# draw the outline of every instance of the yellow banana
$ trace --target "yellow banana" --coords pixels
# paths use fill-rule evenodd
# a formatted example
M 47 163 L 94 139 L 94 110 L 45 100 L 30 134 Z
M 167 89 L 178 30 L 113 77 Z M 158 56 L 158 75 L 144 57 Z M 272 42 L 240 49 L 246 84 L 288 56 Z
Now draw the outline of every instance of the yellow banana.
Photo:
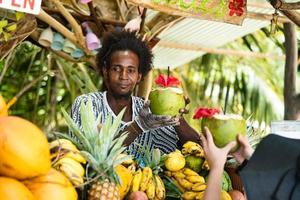
M 63 153 L 56 151 L 58 152 L 52 153 L 51 153 L 50 157 L 51 161 L 53 159 L 59 158 L 62 154 Z
M 69 151 L 69 152 L 64 155 L 63 157 L 67 157 L 72 159 L 80 163 L 86 164 L 84 163 L 86 163 L 86 159 L 80 154 L 80 152 Z
M 126 168 L 131 171 L 132 174 L 134 174 L 136 170 L 136 166 L 135 163 L 133 163 Z
M 121 163 L 124 165 L 130 165 L 134 163 L 134 160 L 133 159 L 129 159 L 124 161 Z M 128 154 L 122 153 L 118 155 L 117 158 L 118 159 L 122 158 L 129 155 L 126 155 Z
M 140 191 L 139 190 L 139 189 L 142 178 L 143 175 L 141 169 L 138 169 L 136 172 L 132 181 L 132 192 Z
M 185 188 L 184 188 L 180 185 L 176 179 L 172 178 L 172 180 L 177 187 L 181 192 L 185 192 Z
M 153 176 L 149 181 L 147 187 L 146 192 L 148 199 L 153 199 L 155 196 L 155 187 L 153 179 Z
M 51 149 L 56 147 L 60 147 L 64 149 L 66 149 L 72 151 L 78 152 L 79 151 L 75 145 L 70 141 L 66 139 L 58 139 L 56 140 L 55 140 L 49 143 L 49 148 Z
M 177 172 L 172 172 L 173 177 L 175 177 L 177 179 L 181 178 L 185 178 L 187 176 L 185 174 L 180 171 L 175 171 Z
M 199 174 L 192 170 L 188 168 L 185 168 L 182 170 L 185 175 L 188 176 L 199 176 Z
M 229 193 L 225 192 L 227 191 L 222 190 L 221 195 L 221 200 L 232 200 L 231 195 L 230 197 Z
M 165 171 L 166 176 L 171 177 L 172 176 L 172 172 L 170 171 Z
M 194 183 L 205 183 L 205 179 L 201 176 L 199 175 L 195 176 L 197 175 L 193 175 L 191 176 L 187 176 L 186 179 L 191 182 Z
M 77 186 L 81 184 L 83 184 L 84 180 L 82 179 L 84 178 L 79 175 L 75 173 L 77 173 L 71 166 L 64 164 L 59 167 L 59 171 L 60 171 L 68 177 L 68 178 L 72 183 L 73 185 Z
M 204 152 L 204 150 L 200 150 L 202 151 L 196 153 L 195 155 L 194 153 L 195 156 L 204 158 L 205 157 Z
M 67 150 L 63 151 L 57 151 L 53 153 L 52 152 L 50 156 L 51 160 L 59 158 L 58 159 L 64 158 L 62 157 L 67 157 L 71 158 L 76 161 L 81 163 L 84 164 L 86 163 L 86 159 L 81 155 L 79 151 L 74 151 Z
M 208 164 L 207 160 L 205 160 L 202 166 L 202 169 L 209 170 L 210 169 Z
M 147 167 L 144 167 L 146 168 L 143 168 L 143 173 L 141 182 L 140 187 L 140 191 L 144 191 L 142 192 L 146 191 L 148 185 L 150 180 L 152 179 L 152 174 L 153 176 L 151 168 Z
M 183 178 L 179 178 L 181 179 L 176 179 L 181 186 L 187 190 L 191 190 L 191 189 L 193 185 L 193 183 L 192 183 L 187 180 Z
M 155 195 L 157 198 L 162 200 L 165 199 L 165 193 L 166 193 L 164 184 L 160 177 L 157 175 L 153 176 L 155 177 L 155 185 L 156 183 L 155 191 Z
M 204 191 L 206 188 L 206 184 L 201 183 L 197 183 L 192 186 L 192 190 L 196 192 Z
M 194 200 L 197 195 L 197 193 L 196 192 L 188 191 L 186 192 L 184 192 L 182 196 L 183 199 L 186 200 Z
M 65 157 L 64 157 L 60 159 L 55 163 L 54 164 L 53 168 L 60 168 L 60 166 L 64 165 L 71 166 L 69 167 L 73 168 L 77 175 L 83 177 L 85 172 L 84 168 L 82 166 L 79 162 L 76 161 L 71 158 Z
M 195 199 L 198 200 L 203 200 L 204 196 L 204 191 L 200 192 L 198 192 Z
M 189 154 L 194 154 L 192 155 L 198 154 L 199 156 L 199 154 L 204 156 L 204 152 L 202 147 L 198 144 L 194 142 L 190 141 L 187 142 L 183 145 L 182 154 L 186 155 Z

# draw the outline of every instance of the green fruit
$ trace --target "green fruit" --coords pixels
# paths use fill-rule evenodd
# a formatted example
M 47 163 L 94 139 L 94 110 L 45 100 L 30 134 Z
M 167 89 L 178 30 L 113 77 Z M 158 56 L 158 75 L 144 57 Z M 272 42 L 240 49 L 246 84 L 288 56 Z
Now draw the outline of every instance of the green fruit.
M 225 115 L 221 114 L 215 114 L 213 117 L 209 118 L 203 118 L 202 121 L 202 126 L 201 124 L 202 129 L 202 131 L 206 125 L 212 134 L 214 141 L 214 142 L 217 146 L 221 148 L 223 147 L 230 142 L 236 140 L 238 134 L 246 135 L 246 121 L 241 116 L 232 114 Z M 235 151 L 238 147 L 238 145 L 236 145 L 233 149 L 232 151 Z
M 222 177 L 222 190 L 227 191 L 227 192 L 231 190 L 232 190 L 232 183 L 230 178 L 227 172 L 225 171 L 224 170 Z
M 175 116 L 178 114 L 180 109 L 185 107 L 185 101 L 184 99 L 182 90 L 179 88 L 171 87 L 165 88 L 161 88 L 161 87 L 151 91 L 149 95 L 150 104 L 150 108 L 152 113 L 158 115 L 164 115 Z
M 233 189 L 232 187 L 232 183 L 230 177 L 226 171 L 223 171 L 222 178 L 222 190 L 227 191 L 229 191 Z M 205 182 L 209 181 L 208 180 L 208 178 L 209 174 L 208 172 L 205 176 L 204 174 Z
M 196 171 L 197 173 L 201 173 L 200 172 L 202 168 L 202 164 L 204 163 L 204 159 L 203 158 L 191 155 L 190 155 L 185 158 L 186 162 L 186 166 L 194 171 Z

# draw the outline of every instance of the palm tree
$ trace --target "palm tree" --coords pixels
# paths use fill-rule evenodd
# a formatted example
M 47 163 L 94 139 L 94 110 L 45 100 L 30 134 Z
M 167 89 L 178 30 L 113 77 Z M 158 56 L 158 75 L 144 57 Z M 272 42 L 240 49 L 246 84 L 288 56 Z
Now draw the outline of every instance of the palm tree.
M 269 125 L 271 121 L 283 118 L 283 82 L 284 60 L 278 60 L 247 57 L 240 58 L 231 56 L 210 54 L 205 55 L 176 70 L 177 74 L 180 74 L 185 89 L 192 102 L 190 106 L 190 114 L 185 118 L 194 126 L 199 128 L 199 123 L 191 119 L 195 108 L 200 106 L 213 107 L 220 107 L 224 112 L 241 114 L 246 118 L 251 116 L 252 120 L 256 121 L 261 125 Z M 270 37 L 268 28 L 264 28 L 252 34 L 247 35 L 223 47 L 224 48 L 239 50 L 247 50 L 264 53 L 277 52 L 284 53 L 282 27 L 279 27 L 279 30 L 274 37 Z

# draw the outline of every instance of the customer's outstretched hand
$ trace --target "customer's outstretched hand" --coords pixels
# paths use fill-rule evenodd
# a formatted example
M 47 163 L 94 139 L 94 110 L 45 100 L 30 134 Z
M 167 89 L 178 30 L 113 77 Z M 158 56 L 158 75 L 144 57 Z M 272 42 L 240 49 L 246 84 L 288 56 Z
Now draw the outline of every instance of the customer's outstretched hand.
M 221 167 L 223 170 L 226 160 L 227 156 L 231 149 L 237 144 L 236 141 L 233 141 L 227 144 L 225 147 L 221 148 L 216 147 L 216 146 L 214 143 L 213 138 L 208 128 L 206 126 L 204 129 L 204 134 L 203 132 L 200 136 L 205 154 L 205 157 L 207 161 L 210 168 L 210 169 L 214 169 L 216 168 L 220 169 Z
M 245 159 L 249 160 L 252 155 L 254 151 L 254 150 L 250 145 L 247 139 L 247 136 L 244 136 L 240 134 L 237 137 L 238 142 L 240 146 L 238 150 L 232 153 L 232 154 L 238 163 L 241 164 Z

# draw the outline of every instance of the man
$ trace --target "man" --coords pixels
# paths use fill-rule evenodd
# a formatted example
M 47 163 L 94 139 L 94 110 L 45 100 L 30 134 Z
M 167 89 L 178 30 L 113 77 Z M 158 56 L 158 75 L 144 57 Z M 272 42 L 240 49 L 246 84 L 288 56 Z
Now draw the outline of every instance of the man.
M 149 102 L 144 103 L 143 99 L 131 95 L 135 87 L 152 68 L 152 54 L 146 43 L 135 36 L 135 33 L 125 32 L 111 32 L 104 37 L 103 45 L 97 56 L 97 65 L 99 70 L 102 74 L 107 91 L 103 92 L 96 92 L 82 95 L 76 98 L 71 111 L 71 115 L 76 124 L 81 127 L 79 112 L 79 107 L 81 102 L 86 102 L 88 97 L 92 98 L 95 117 L 102 113 L 102 123 L 106 120 L 107 116 L 111 113 L 114 119 L 122 109 L 127 107 L 122 122 L 122 129 L 130 132 L 125 142 L 128 147 L 127 150 L 129 154 L 137 156 L 139 145 L 150 147 L 151 149 L 158 148 L 164 153 L 168 153 L 175 150 L 179 142 L 183 143 L 190 140 L 195 141 L 199 139 L 198 134 L 186 123 L 184 119 L 172 118 L 168 116 L 159 116 L 151 114 L 149 108 Z

